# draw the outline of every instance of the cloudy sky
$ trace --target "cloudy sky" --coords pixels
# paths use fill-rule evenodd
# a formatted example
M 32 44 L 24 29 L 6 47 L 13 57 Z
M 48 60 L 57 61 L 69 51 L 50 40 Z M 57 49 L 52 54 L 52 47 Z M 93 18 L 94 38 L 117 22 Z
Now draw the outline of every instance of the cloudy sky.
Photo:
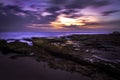
M 11 31 L 36 31 L 45 32 L 50 31 L 54 32 L 59 31 L 65 31 L 84 32 L 103 32 L 120 31 L 120 15 L 119 17 L 120 11 L 120 0 L 0 0 L 0 32 Z

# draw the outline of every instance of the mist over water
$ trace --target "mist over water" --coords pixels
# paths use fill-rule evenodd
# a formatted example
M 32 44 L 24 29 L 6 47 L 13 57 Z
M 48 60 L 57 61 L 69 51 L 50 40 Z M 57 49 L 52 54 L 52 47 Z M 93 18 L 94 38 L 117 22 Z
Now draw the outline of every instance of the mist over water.
M 26 38 L 39 37 L 57 37 L 69 35 L 76 34 L 105 34 L 103 33 L 88 33 L 74 32 L 2 32 L 4 33 L 0 33 L 0 39 L 19 39 Z

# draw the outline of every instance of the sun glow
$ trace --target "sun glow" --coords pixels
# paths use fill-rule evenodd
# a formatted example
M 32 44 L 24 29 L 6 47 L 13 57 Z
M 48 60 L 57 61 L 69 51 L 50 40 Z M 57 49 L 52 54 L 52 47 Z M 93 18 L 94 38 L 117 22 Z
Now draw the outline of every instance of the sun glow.
M 91 16 L 84 16 L 72 18 L 68 16 L 70 15 L 60 14 L 55 21 L 50 23 L 50 25 L 57 29 L 64 28 L 66 27 L 64 26 L 69 26 L 67 27 L 74 25 L 78 27 L 85 26 L 87 22 L 95 22 L 99 20 L 95 17 Z

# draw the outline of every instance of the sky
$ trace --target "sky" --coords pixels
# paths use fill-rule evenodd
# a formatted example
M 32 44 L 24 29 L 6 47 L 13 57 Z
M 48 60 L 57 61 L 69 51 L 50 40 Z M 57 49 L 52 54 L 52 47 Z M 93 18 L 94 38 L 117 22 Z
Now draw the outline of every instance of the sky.
M 120 15 L 119 17 L 120 11 L 120 0 L 0 0 L 0 32 L 5 32 L 22 31 L 45 32 L 105 32 L 120 31 Z

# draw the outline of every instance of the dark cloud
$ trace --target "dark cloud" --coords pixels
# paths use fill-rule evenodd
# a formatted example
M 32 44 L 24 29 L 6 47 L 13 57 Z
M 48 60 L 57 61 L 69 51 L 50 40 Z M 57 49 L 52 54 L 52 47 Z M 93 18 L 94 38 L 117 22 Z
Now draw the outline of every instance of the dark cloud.
M 46 11 L 53 14 L 53 15 L 46 16 L 41 19 L 45 21 L 43 22 L 47 21 L 45 22 L 50 22 L 55 20 L 59 14 L 66 14 L 70 16 L 67 17 L 72 18 L 83 16 L 82 14 L 77 15 L 73 13 L 75 13 L 78 12 L 83 9 L 87 7 L 92 6 L 95 8 L 106 6 L 110 4 L 109 0 L 49 0 L 51 1 L 50 5 L 51 4 L 48 8 L 46 8 L 45 12 Z M 80 10 L 77 10 L 78 9 Z M 59 10 L 59 13 L 58 12 Z
M 61 10 L 61 8 L 57 6 L 52 6 L 48 8 L 47 7 L 46 11 L 51 13 L 55 13 L 57 11 Z
M 68 1 L 66 0 L 50 0 L 51 3 L 54 4 L 58 5 L 60 4 L 64 4 Z
M 17 16 L 13 14 L 7 14 L 9 13 L 5 14 L 0 14 L 0 33 L 1 31 L 12 30 L 14 29 L 18 30 L 24 26 L 22 25 L 25 25 L 28 21 L 28 19 L 18 16 Z M 19 26 L 19 27 L 18 28 L 18 26 Z
M 69 26 L 64 26 L 64 28 L 69 29 L 80 29 L 80 27 L 76 25 L 71 25 Z
M 53 3 L 51 4 L 50 2 L 51 6 L 48 6 L 50 7 L 45 10 L 47 11 L 54 14 L 55 13 L 58 11 L 65 9 L 64 11 L 61 11 L 61 13 L 69 15 L 68 14 L 74 13 L 79 11 L 76 11 L 76 9 L 83 9 L 90 6 L 93 6 L 94 8 L 106 6 L 110 4 L 110 1 L 108 0 L 49 0 Z M 62 4 L 60 5 L 55 5 L 57 4 Z M 75 16 L 74 14 L 73 16 Z M 77 14 L 76 16 L 78 16 Z
M 110 4 L 110 0 L 103 0 L 99 1 L 94 1 L 92 5 L 92 6 L 97 7 L 102 7 Z
M 108 0 L 50 0 L 54 6 L 55 5 L 61 6 L 61 5 L 65 7 L 67 9 L 73 9 L 77 8 L 81 9 L 89 6 L 98 7 L 100 7 L 105 6 L 110 4 L 110 1 Z M 60 5 L 57 4 L 62 4 Z
M 42 19 L 38 20 L 34 20 L 36 21 L 34 23 L 36 24 L 40 24 L 38 23 L 43 24 L 49 24 L 51 22 L 56 20 L 56 18 L 59 14 L 56 13 L 52 15 L 43 16 L 39 17 Z
M 17 29 L 22 28 L 23 25 L 28 24 L 33 24 L 31 23 L 36 24 L 48 24 L 52 21 L 54 21 L 59 14 L 58 13 L 54 13 L 54 11 L 59 10 L 59 6 L 58 8 L 56 7 L 52 7 L 46 10 L 49 12 L 53 13 L 55 14 L 51 15 L 53 14 L 45 16 L 41 16 L 39 12 L 35 12 L 28 10 L 22 10 L 22 8 L 18 6 L 14 5 L 6 5 L 0 4 L 0 21 L 3 21 L 1 22 L 0 23 L 0 31 L 8 30 L 12 30 L 10 28 L 18 30 L 16 29 L 19 28 Z M 17 15 L 15 15 L 20 13 L 25 14 L 25 16 Z M 36 19 L 39 18 L 41 19 Z
M 23 11 L 19 6 L 15 5 L 8 5 L 4 7 L 4 10 L 9 11 L 19 12 L 23 12 Z
M 25 15 L 27 14 L 23 12 L 26 12 L 24 11 L 19 7 L 15 5 L 14 6 L 12 5 L 6 5 L 0 4 L 0 31 L 10 30 L 14 29 L 18 30 L 17 29 L 19 25 L 19 29 L 20 28 L 24 25 L 30 22 L 31 22 L 31 17 L 20 15 L 17 14 L 25 14 Z
M 118 26 L 120 29 L 120 20 L 114 20 L 112 21 L 107 22 L 104 24 L 114 25 Z
M 21 0 L 23 1 L 19 0 L 13 0 L 10 2 L 14 1 L 13 2 L 17 4 L 15 5 L 19 4 L 17 5 L 22 7 L 23 10 L 25 7 L 25 6 L 29 6 L 29 7 L 37 10 L 41 10 L 41 8 L 43 12 L 44 11 L 54 14 L 56 14 L 56 12 L 61 10 L 65 9 L 67 10 L 62 13 L 67 14 L 69 14 L 77 12 L 73 9 L 81 9 L 85 8 L 89 6 L 100 7 L 105 6 L 110 4 L 109 0 L 39 0 L 35 1 L 29 0 Z M 8 8 L 12 8 L 13 10 L 13 8 L 17 10 L 15 11 L 19 11 L 20 9 L 16 7 L 14 7 L 14 5 L 12 6 L 8 6 Z M 46 10 L 43 10 L 44 9 Z
M 112 25 L 114 27 L 119 27 L 120 29 L 120 20 L 114 20 L 112 21 L 99 22 L 95 22 L 89 23 L 91 22 L 85 24 L 89 26 L 95 26 L 93 25 L 98 26 L 107 26 L 105 25 L 110 26 Z
M 65 14 L 69 16 L 66 17 L 72 18 L 84 16 L 84 15 L 80 13 L 78 14 L 74 14 L 78 12 L 79 12 L 85 8 L 90 7 L 91 9 L 91 7 L 95 9 L 100 9 L 100 10 L 105 6 L 106 6 L 110 5 L 114 7 L 115 6 L 110 4 L 112 4 L 111 1 L 115 2 L 113 1 L 115 0 L 3 0 L 1 1 L 5 4 L 0 4 L 0 22 L 0 26 L 7 26 L 7 28 L 9 28 L 8 26 L 11 26 L 24 24 L 29 23 L 44 24 L 48 24 L 53 21 L 55 21 L 57 17 L 61 14 Z M 107 22 L 91 23 L 86 23 L 86 25 L 114 25 L 112 24 L 119 26 L 120 21 L 110 21 L 112 22 Z M 114 8 L 119 10 L 114 10 L 102 12 L 103 18 L 103 16 L 107 16 L 109 15 L 120 11 L 118 7 Z M 78 27 L 76 26 L 70 26 L 65 28 L 69 29 L 67 28 L 74 29 L 78 29 Z M 50 13 L 50 15 L 42 16 L 42 13 L 45 13 L 43 12 Z M 22 13 L 26 15 L 24 17 L 20 15 L 15 15 L 19 13 Z M 108 9 L 108 10 L 112 8 L 105 8 L 107 9 L 103 9 L 104 10 Z M 98 11 L 98 13 L 101 12 L 101 11 Z M 102 8 L 98 8 L 101 7 L 103 7 Z M 37 10 L 36 12 L 34 11 Z M 38 18 L 40 19 L 37 19 Z
M 77 8 L 81 9 L 88 6 L 88 5 L 92 4 L 93 0 L 71 0 L 64 6 L 69 9 L 73 9 Z
M 108 11 L 102 12 L 103 17 L 104 16 L 108 16 L 114 13 L 119 12 L 120 12 L 120 10 L 110 10 L 112 11 Z
M 79 12 L 74 9 L 67 9 L 61 12 L 61 13 L 69 15 L 69 14 Z

